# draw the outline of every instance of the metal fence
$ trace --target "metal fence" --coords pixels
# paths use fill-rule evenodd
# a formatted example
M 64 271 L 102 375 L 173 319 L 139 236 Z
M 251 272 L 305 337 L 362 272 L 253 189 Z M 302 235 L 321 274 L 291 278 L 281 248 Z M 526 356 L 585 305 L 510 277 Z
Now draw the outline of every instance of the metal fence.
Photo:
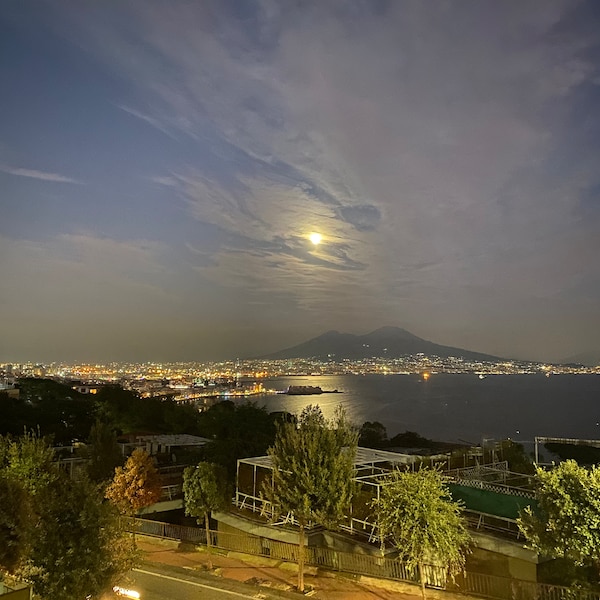
M 498 600 L 600 600 L 600 593 L 515 579 L 470 572 L 452 579 L 447 577 L 445 568 L 427 564 L 424 569 L 425 586 Z M 367 554 L 341 552 L 333 549 L 309 546 L 305 548 L 305 564 L 330 570 L 385 579 L 419 583 L 419 578 L 415 569 L 409 569 L 401 560 Z M 298 545 L 282 542 L 249 534 L 210 531 L 211 545 L 224 550 L 267 557 L 288 562 L 298 562 Z M 128 522 L 130 529 L 134 527 L 136 532 L 146 535 L 205 545 L 207 541 L 205 530 L 142 519 L 134 519 Z

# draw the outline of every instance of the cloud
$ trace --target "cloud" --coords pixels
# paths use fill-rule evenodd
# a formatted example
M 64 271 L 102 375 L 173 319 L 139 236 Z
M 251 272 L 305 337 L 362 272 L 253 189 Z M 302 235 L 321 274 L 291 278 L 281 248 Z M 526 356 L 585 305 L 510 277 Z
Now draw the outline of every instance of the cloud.
M 165 134 L 173 139 L 176 139 L 176 137 L 170 129 L 159 119 L 153 117 L 138 110 L 134 108 L 123 105 L 117 105 L 118 108 L 131 115 L 139 119 Z
M 59 174 L 30 169 L 14 167 L 2 164 L 0 164 L 0 171 L 11 175 L 53 182 L 62 183 L 81 184 L 82 182 L 76 180 Z
M 222 289 L 243 290 L 257 307 L 275 298 L 320 321 L 333 320 L 326 328 L 396 316 L 431 339 L 459 334 L 481 310 L 480 320 L 471 326 L 498 335 L 490 317 L 509 306 L 515 323 L 526 325 L 530 315 L 518 308 L 520 300 L 529 307 L 545 299 L 560 298 L 550 311 L 549 325 L 565 311 L 564 299 L 582 287 L 570 278 L 579 261 L 586 261 L 585 276 L 597 281 L 598 267 L 592 259 L 599 246 L 590 232 L 597 229 L 599 217 L 584 200 L 599 185 L 598 113 L 594 95 L 598 78 L 595 27 L 585 28 L 586 4 L 568 1 L 501 3 L 471 1 L 428 3 L 256 3 L 241 15 L 237 2 L 165 3 L 133 0 L 117 11 L 99 7 L 92 13 L 73 2 L 58 10 L 64 36 L 71 36 L 131 85 L 123 110 L 180 140 L 181 154 L 153 181 L 176 191 L 204 235 L 185 240 L 195 272 Z M 320 231 L 325 242 L 316 250 L 305 241 L 309 231 Z M 463 315 L 455 323 L 445 315 Z

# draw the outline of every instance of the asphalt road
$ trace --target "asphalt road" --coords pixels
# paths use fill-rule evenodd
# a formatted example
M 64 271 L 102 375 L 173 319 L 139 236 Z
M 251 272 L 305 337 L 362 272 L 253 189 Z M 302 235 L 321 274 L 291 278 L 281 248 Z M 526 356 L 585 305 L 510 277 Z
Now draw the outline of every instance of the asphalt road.
M 284 598 L 301 598 L 301 595 L 255 587 L 247 584 L 225 580 L 210 576 L 187 572 L 183 569 L 171 568 L 158 568 L 154 565 L 147 565 L 128 574 L 127 582 L 122 585 L 140 592 L 140 600 L 199 600 L 240 600 L 244 599 L 263 600 L 280 600 Z M 115 600 L 119 597 L 112 595 Z

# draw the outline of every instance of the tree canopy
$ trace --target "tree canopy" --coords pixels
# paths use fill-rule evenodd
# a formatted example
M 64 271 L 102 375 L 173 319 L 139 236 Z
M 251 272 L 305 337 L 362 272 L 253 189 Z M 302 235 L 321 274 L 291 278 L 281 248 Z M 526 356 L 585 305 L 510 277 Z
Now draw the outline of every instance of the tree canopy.
M 224 401 L 218 403 L 199 415 L 199 433 L 213 441 L 205 447 L 205 456 L 208 461 L 222 465 L 226 469 L 229 480 L 233 481 L 235 477 L 237 460 L 241 458 L 264 455 L 275 440 L 276 424 L 281 417 L 281 413 L 269 413 L 265 407 L 259 407 L 254 403 L 248 402 L 237 404 L 230 401 Z
M 360 427 L 359 434 L 359 442 L 360 446 L 370 448 L 382 448 L 387 444 L 388 440 L 387 432 L 385 426 L 381 423 L 377 421 L 373 422 L 367 421 Z
M 210 513 L 223 507 L 226 503 L 226 475 L 225 470 L 222 466 L 211 463 L 202 462 L 194 466 L 187 467 L 184 472 L 183 479 L 184 506 L 186 515 L 196 517 L 198 524 L 204 522 L 206 534 L 207 546 L 211 548 L 210 523 Z
M 548 471 L 537 467 L 536 488 L 536 496 L 539 510 L 534 513 L 529 506 L 522 514 L 518 523 L 532 549 L 549 558 L 567 559 L 579 565 L 584 565 L 600 561 L 600 468 L 596 466 L 589 469 L 579 466 L 574 460 L 568 460 Z
M 93 421 L 94 405 L 93 400 L 88 396 L 79 393 L 68 386 L 48 379 L 22 378 L 19 382 L 20 393 L 18 398 L 3 398 L 2 404 L 3 410 L 3 416 L 0 434 L 21 435 L 25 429 L 36 428 L 42 436 L 52 436 L 56 443 L 68 444 L 74 439 L 82 440 L 86 438 Z
M 115 583 L 116 578 L 132 566 L 132 557 L 130 545 L 120 528 L 118 514 L 111 504 L 104 502 L 99 489 L 84 476 L 71 478 L 52 459 L 52 450 L 44 440 L 31 435 L 25 435 L 18 439 L 0 438 L 0 567 L 19 579 L 33 583 L 35 594 L 50 600 L 78 600 L 89 595 L 99 595 Z
M 91 429 L 89 437 L 89 455 L 88 474 L 93 481 L 100 482 L 111 479 L 114 475 L 116 467 L 123 465 L 124 459 L 120 448 L 117 443 L 117 437 L 115 431 L 108 423 L 97 420 Z
M 341 406 L 331 421 L 325 419 L 319 407 L 311 405 L 305 408 L 296 422 L 284 422 L 279 425 L 274 444 L 268 451 L 273 463 L 273 483 L 267 483 L 263 491 L 272 505 L 276 515 L 291 513 L 298 522 L 300 530 L 299 543 L 299 567 L 298 588 L 303 592 L 304 529 L 311 521 L 333 528 L 343 519 L 350 504 L 355 487 L 353 481 L 355 456 L 357 444 L 357 434 L 347 421 Z
M 106 497 L 124 514 L 132 516 L 138 513 L 142 509 L 159 501 L 162 492 L 160 476 L 151 458 L 146 451 L 140 448 L 136 448 L 126 462 L 124 467 L 117 467 L 112 481 L 106 490 Z
M 464 569 L 466 552 L 470 539 L 461 515 L 461 506 L 452 500 L 451 494 L 445 485 L 442 474 L 437 470 L 424 468 L 416 472 L 404 471 L 393 471 L 381 488 L 380 497 L 374 501 L 373 505 L 376 511 L 378 525 L 382 536 L 389 536 L 398 550 L 401 557 L 410 568 L 418 567 L 423 597 L 425 597 L 425 586 L 424 565 L 431 564 L 446 567 L 452 574 Z

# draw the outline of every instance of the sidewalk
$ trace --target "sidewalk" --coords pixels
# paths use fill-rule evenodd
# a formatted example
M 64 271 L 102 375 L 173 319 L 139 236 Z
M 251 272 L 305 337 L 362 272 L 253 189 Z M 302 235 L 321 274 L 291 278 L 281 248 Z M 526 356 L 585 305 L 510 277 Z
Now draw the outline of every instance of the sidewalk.
M 144 560 L 148 562 L 208 571 L 209 558 L 212 562 L 212 573 L 221 577 L 276 589 L 294 591 L 297 583 L 297 570 L 296 565 L 266 558 L 217 551 L 209 554 L 204 548 L 150 537 L 138 536 L 137 547 L 143 552 Z M 397 581 L 376 580 L 371 578 L 357 577 L 324 571 L 318 571 L 313 567 L 307 567 L 305 571 L 305 588 L 311 592 L 306 596 L 320 600 L 421 600 L 420 587 Z M 428 599 L 456 600 L 460 598 L 464 600 L 464 596 L 428 589 L 427 594 Z

